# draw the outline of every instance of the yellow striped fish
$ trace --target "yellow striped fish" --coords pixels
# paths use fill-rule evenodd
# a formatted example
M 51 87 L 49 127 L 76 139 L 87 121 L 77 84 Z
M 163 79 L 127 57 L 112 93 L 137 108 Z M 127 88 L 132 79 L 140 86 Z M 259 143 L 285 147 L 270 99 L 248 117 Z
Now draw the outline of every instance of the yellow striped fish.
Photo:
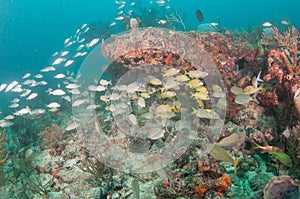
M 224 149 L 216 144 L 208 144 L 207 146 L 207 150 L 210 155 L 211 155 L 216 159 L 224 162 L 233 164 L 234 166 L 234 173 L 236 176 L 236 168 L 238 164 L 238 160 L 233 159 L 228 151 Z

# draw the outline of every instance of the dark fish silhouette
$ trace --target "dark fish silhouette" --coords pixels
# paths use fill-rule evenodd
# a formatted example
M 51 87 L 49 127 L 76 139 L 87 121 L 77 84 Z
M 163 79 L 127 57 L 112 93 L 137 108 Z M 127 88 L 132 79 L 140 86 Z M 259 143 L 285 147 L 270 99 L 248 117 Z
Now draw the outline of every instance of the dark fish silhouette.
M 196 11 L 196 16 L 199 22 L 203 21 L 203 17 L 202 13 L 198 8 Z

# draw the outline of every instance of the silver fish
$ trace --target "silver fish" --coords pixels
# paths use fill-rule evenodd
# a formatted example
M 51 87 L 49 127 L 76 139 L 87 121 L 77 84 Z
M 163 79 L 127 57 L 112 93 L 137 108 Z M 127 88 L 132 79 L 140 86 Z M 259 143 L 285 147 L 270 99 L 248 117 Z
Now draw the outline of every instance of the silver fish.
M 11 102 L 13 103 L 17 103 L 21 100 L 18 98 L 13 99 Z
M 61 73 L 56 75 L 55 74 L 54 78 L 59 79 L 65 78 L 67 76 Z
M 27 100 L 31 100 L 37 97 L 39 95 L 36 93 L 31 93 L 27 98 Z
M 44 72 L 54 71 L 57 69 L 55 67 L 51 66 L 47 67 L 46 67 L 39 71 Z
M 63 58 L 57 58 L 53 63 L 53 65 L 58 65 L 65 61 L 67 59 Z
M 71 123 L 71 124 L 67 126 L 65 130 L 68 131 L 74 130 L 75 129 L 79 127 L 80 125 L 78 123 L 75 122 Z
M 71 89 L 79 88 L 80 86 L 76 84 L 72 83 L 73 84 L 68 84 L 66 87 L 66 88 Z
M 59 108 L 61 105 L 56 102 L 53 102 L 49 104 L 46 106 L 49 108 Z
M 16 81 L 14 81 L 10 83 L 6 88 L 5 92 L 8 92 L 9 91 L 19 83 Z
M 67 44 L 70 40 L 72 38 L 67 38 L 66 40 L 65 38 L 64 44 Z
M 241 104 L 246 104 L 250 102 L 251 98 L 251 96 L 246 94 L 241 94 L 237 95 L 235 99 L 235 103 L 239 104 L 243 105 Z
M 79 51 L 83 49 L 84 47 L 84 45 L 82 44 L 79 46 L 78 47 L 76 50 Z
M 14 124 L 10 121 L 4 120 L 0 120 L 0 127 L 2 127 L 3 128 L 12 126 Z
M 98 38 L 96 38 L 92 40 L 87 46 L 87 48 L 91 48 L 92 47 L 98 43 L 100 39 Z
M 7 84 L 1 84 L 0 87 L 0 92 L 6 88 Z
M 87 25 L 86 23 L 82 25 L 80 29 L 84 29 Z
M 120 21 L 124 19 L 124 16 L 119 16 L 115 18 L 115 20 Z
M 74 101 L 72 105 L 74 107 L 80 106 L 81 105 L 87 102 L 87 100 L 85 99 L 81 100 L 81 99 Z
M 19 84 L 17 85 L 10 91 L 15 92 L 19 93 L 23 91 L 22 86 Z
M 10 105 L 9 108 L 15 108 L 19 107 L 19 104 L 18 103 L 14 103 Z
M 14 113 L 14 115 L 19 116 L 25 115 L 26 114 L 31 113 L 31 110 L 27 107 L 25 108 L 24 108 Z
M 13 115 L 7 115 L 7 116 L 3 118 L 6 120 L 11 120 L 15 118 Z
M 65 91 L 64 91 L 60 89 L 55 89 L 57 90 L 50 91 L 49 94 L 58 96 L 65 95 Z
M 24 91 L 20 96 L 21 97 L 25 97 L 31 93 L 31 90 L 27 89 L 25 90 Z
M 63 51 L 61 54 L 62 57 L 66 56 L 69 52 L 70 51 Z
M 43 78 L 43 75 L 42 74 L 38 74 L 34 76 L 35 78 L 39 79 Z
M 25 75 L 21 78 L 24 79 L 25 79 L 31 76 L 31 74 L 29 73 L 28 73 L 24 74 Z

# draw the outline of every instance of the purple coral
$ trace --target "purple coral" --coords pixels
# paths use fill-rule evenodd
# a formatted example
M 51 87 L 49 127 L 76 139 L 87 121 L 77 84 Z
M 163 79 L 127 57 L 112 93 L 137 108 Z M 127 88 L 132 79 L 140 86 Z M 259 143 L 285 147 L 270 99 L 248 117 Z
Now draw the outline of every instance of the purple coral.
M 290 178 L 291 177 L 287 175 L 284 175 L 280 176 L 275 176 L 269 180 L 263 191 L 264 195 L 264 199 L 273 199 L 292 198 L 299 198 L 300 194 L 299 193 L 299 189 L 300 183 L 298 180 L 294 180 Z

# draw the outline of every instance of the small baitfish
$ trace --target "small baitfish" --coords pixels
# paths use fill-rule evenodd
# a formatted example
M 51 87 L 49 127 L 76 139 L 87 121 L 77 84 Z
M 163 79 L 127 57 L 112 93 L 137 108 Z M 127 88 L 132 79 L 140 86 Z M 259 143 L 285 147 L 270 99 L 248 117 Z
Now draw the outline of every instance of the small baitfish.
M 214 119 L 220 119 L 220 116 L 214 111 L 210 109 L 200 109 L 202 108 L 198 109 L 192 108 L 193 110 L 192 114 L 197 116 L 199 118 Z
M 175 68 L 171 68 L 167 70 L 163 75 L 163 77 L 168 77 L 176 75 L 180 72 L 180 70 Z
M 100 39 L 98 38 L 94 38 L 88 45 L 87 43 L 87 48 L 90 48 L 97 44 Z
M 38 74 L 34 76 L 35 78 L 39 79 L 43 78 L 43 75 L 42 74 Z
M 198 79 L 194 79 L 190 80 L 187 84 L 186 82 L 186 85 L 191 88 L 196 88 L 204 85 L 204 83 Z
M 208 73 L 204 71 L 196 70 L 187 72 L 186 73 L 189 77 L 193 79 L 196 78 L 204 78 L 209 75 L 208 74 Z
M 149 82 L 150 83 L 153 85 L 157 86 L 158 85 L 162 85 L 162 81 L 160 79 L 156 78 L 151 78 Z
M 218 160 L 228 163 L 230 163 L 234 165 L 234 173 L 236 176 L 236 168 L 238 164 L 238 160 L 232 158 L 229 152 L 216 144 L 209 144 L 208 143 L 207 148 L 208 153 Z
M 164 91 L 166 92 L 162 92 L 161 95 L 162 98 L 171 98 L 176 96 L 176 93 L 172 91 Z
M 195 98 L 196 99 L 206 100 L 210 100 L 209 95 L 208 97 L 208 93 L 200 92 L 194 92 L 196 93 L 191 93 L 191 96 Z
M 262 90 L 264 90 L 263 85 L 262 83 L 259 87 L 249 86 L 245 87 L 244 90 L 245 94 L 250 95 L 254 94 Z
M 234 87 L 230 87 L 232 88 L 230 89 L 233 94 L 236 95 L 245 94 L 245 91 L 241 88 L 236 86 L 232 86 Z
M 241 105 L 249 103 L 251 100 L 251 96 L 246 94 L 241 94 L 237 95 L 234 102 L 238 104 L 242 104 Z
M 190 80 L 190 78 L 188 76 L 184 75 L 179 75 L 177 76 L 176 76 L 174 80 L 178 82 L 186 82 Z

